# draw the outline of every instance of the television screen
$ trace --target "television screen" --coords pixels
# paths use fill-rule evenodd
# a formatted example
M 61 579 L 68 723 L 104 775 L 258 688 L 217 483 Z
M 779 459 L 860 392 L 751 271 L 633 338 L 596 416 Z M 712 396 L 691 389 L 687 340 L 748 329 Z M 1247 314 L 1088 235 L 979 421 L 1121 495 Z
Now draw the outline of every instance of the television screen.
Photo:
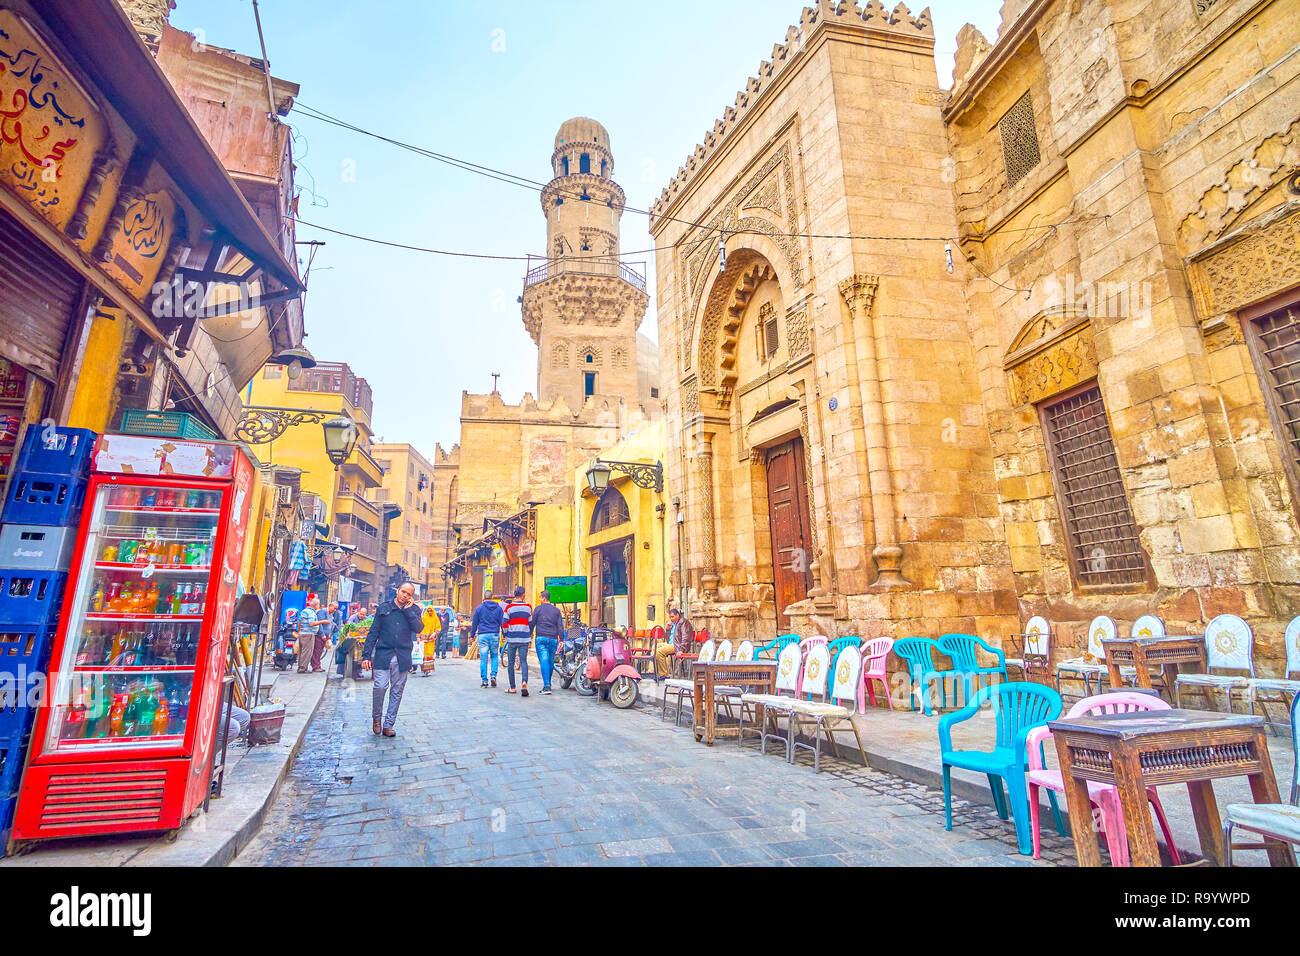
M 579 604 L 587 602 L 587 576 L 574 576 L 572 577 L 544 577 L 544 588 L 549 592 L 551 602 L 557 604 Z

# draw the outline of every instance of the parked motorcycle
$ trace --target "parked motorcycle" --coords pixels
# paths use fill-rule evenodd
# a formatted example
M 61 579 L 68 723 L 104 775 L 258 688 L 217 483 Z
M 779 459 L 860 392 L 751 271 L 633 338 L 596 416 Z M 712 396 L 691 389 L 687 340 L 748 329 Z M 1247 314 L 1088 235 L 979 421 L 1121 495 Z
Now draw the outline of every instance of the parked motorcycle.
M 292 625 L 286 622 L 281 624 L 277 632 L 276 644 L 272 663 L 275 668 L 282 671 L 297 663 L 297 637 Z
M 574 678 L 574 686 L 582 696 L 593 696 L 599 691 L 601 699 L 607 699 L 620 709 L 626 709 L 632 706 L 638 698 L 641 675 L 632 662 L 630 640 L 604 628 L 593 628 L 587 632 L 588 654 L 585 666 L 579 668 Z
M 560 679 L 561 687 L 567 689 L 571 687 L 578 671 L 585 668 L 587 657 L 587 642 L 584 628 L 580 624 L 567 628 L 565 638 L 557 649 L 554 665 L 554 670 Z

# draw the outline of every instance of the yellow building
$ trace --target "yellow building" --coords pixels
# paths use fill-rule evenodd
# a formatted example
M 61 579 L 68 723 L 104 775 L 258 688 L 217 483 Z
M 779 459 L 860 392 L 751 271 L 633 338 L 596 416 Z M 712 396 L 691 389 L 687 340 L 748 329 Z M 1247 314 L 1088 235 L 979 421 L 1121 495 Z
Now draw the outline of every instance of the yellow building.
M 343 363 L 323 362 L 292 380 L 283 366 L 268 365 L 255 377 L 244 397 L 248 406 L 322 411 L 344 415 L 357 424 L 357 444 L 352 456 L 336 470 L 326 453 L 322 429 L 317 423 L 290 426 L 281 437 L 257 447 L 258 455 L 277 464 L 302 469 L 301 486 L 303 493 L 312 493 L 328 505 L 325 522 L 329 529 L 328 539 L 348 549 L 353 569 L 343 574 L 357 585 L 354 601 L 378 598 L 376 573 L 382 564 L 383 519 L 380 504 L 368 499 L 368 494 L 383 485 L 383 470 L 371 453 L 372 396 L 368 383 Z
M 383 469 L 383 486 L 369 493 L 375 503 L 391 503 L 402 510 L 390 529 L 386 559 L 388 565 L 402 568 L 408 580 L 419 586 L 419 596 L 426 599 L 435 589 L 441 597 L 442 575 L 432 559 L 434 544 L 434 465 L 411 445 L 406 443 L 375 443 L 370 450 Z
M 612 463 L 606 489 L 598 496 L 589 485 L 588 474 L 597 459 L 585 463 L 574 473 L 575 498 L 572 546 L 573 566 L 571 574 L 588 576 L 588 607 L 582 610 L 589 622 L 640 629 L 664 625 L 668 605 L 674 604 L 667 575 L 667 509 L 664 491 L 656 489 L 651 470 L 665 458 L 665 432 L 663 420 L 654 418 L 599 454 L 598 461 Z M 626 465 L 650 465 L 634 479 Z

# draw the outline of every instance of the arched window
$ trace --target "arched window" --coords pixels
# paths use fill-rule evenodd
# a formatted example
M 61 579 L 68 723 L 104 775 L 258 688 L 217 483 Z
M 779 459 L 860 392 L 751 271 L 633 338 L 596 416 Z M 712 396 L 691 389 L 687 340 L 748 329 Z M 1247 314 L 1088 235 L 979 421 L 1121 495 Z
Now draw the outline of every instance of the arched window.
M 584 153 L 580 155 L 579 168 L 579 172 L 582 174 L 590 174 L 591 170 L 591 159 L 589 154 Z
M 626 501 L 621 493 L 614 487 L 610 485 L 602 495 L 596 506 L 592 517 L 590 533 L 594 533 L 626 523 L 630 521 L 630 512 Z

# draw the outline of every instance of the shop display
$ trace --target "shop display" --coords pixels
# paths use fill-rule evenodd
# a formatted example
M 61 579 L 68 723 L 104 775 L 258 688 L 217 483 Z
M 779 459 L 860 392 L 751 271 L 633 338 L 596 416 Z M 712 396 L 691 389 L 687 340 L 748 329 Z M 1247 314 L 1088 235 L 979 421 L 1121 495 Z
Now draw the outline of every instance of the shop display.
M 32 738 L 32 755 L 15 818 L 16 839 L 165 828 L 177 825 L 205 795 L 234 597 L 234 577 L 221 569 L 238 566 L 244 543 L 253 468 L 242 452 L 214 444 L 211 449 L 180 449 L 183 442 L 104 436 L 96 451 L 63 612 L 51 658 L 48 702 L 40 708 Z M 162 475 L 119 472 L 120 460 L 104 453 L 110 441 L 141 458 L 149 453 L 140 442 L 156 442 L 159 456 L 171 456 Z M 143 787 L 148 778 L 148 799 L 131 796 L 133 811 L 122 817 L 110 811 L 120 787 Z M 188 462 L 229 461 L 229 474 L 186 476 L 180 469 Z M 73 807 L 63 798 L 60 782 L 73 772 L 86 779 L 86 790 Z

